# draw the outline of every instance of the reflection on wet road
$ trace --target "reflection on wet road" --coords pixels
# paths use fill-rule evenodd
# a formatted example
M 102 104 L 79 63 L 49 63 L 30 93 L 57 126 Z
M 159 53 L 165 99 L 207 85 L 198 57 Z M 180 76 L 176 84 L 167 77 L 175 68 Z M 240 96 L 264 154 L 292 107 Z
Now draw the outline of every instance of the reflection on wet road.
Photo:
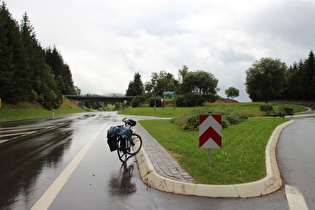
M 77 138 L 81 125 L 88 123 L 89 119 L 95 116 L 90 114 L 79 114 L 64 118 L 42 118 L 35 120 L 31 120 L 2 123 L 0 126 L 1 132 L 0 134 L 1 140 L 9 140 L 0 144 L 0 209 L 29 209 L 66 166 L 82 147 L 85 143 L 84 138 Z M 89 123 L 90 125 L 99 119 L 95 118 Z M 33 135 L 19 135 L 21 132 Z M 7 135 L 10 131 L 12 135 Z
M 108 190 L 109 188 L 109 195 L 112 196 L 127 196 L 132 194 L 136 192 L 137 191 L 136 186 L 136 185 L 132 180 L 133 175 L 134 171 L 134 165 L 129 163 L 128 160 L 126 163 L 122 164 L 120 170 L 118 174 L 113 174 L 109 183 Z
M 57 130 L 51 134 L 44 134 L 33 139 L 27 139 L 23 141 L 16 142 L 13 148 L 11 144 L 0 146 L 0 163 L 2 167 L 0 169 L 0 181 L 1 185 L 0 202 L 0 206 L 8 206 L 14 203 L 18 206 L 24 207 L 24 203 L 18 204 L 21 202 L 29 202 L 29 194 L 33 191 L 36 186 L 37 179 L 44 173 L 52 173 L 53 168 L 56 168 L 64 154 L 71 144 L 71 140 L 72 130 L 67 128 Z M 20 200 L 17 198 L 24 198 Z

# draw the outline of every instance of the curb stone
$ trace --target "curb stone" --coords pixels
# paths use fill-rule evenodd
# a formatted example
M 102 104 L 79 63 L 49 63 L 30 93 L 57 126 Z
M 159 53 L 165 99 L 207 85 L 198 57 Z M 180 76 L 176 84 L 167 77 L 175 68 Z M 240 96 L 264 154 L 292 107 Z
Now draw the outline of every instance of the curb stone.
M 297 115 L 289 116 L 285 116 L 285 118 L 292 119 L 297 119 L 304 118 L 315 117 L 315 114 L 305 114 L 301 115 Z

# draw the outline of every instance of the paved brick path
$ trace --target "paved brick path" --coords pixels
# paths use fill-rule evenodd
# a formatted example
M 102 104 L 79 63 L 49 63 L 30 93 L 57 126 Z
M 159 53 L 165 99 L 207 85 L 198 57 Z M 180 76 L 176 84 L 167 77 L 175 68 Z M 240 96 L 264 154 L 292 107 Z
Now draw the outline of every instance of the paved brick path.
M 182 182 L 194 183 L 194 179 L 183 169 L 165 149 L 146 131 L 140 124 L 139 122 L 135 127 L 135 131 L 141 136 L 143 142 L 143 146 L 149 158 L 157 173 L 161 174 L 160 175 L 170 179 L 175 180 Z

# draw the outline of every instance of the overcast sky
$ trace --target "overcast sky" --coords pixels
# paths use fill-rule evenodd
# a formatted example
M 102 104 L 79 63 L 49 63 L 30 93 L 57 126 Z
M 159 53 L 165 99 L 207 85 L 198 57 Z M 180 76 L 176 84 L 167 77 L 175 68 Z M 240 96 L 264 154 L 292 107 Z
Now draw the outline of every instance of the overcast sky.
M 150 80 L 151 73 L 164 70 L 173 74 L 178 80 L 178 71 L 185 63 L 191 71 L 202 70 L 213 73 L 218 80 L 219 95 L 226 98 L 224 91 L 231 86 L 240 89 L 240 96 L 236 99 L 240 101 L 249 101 L 244 85 L 246 76 L 245 72 L 255 60 L 259 60 L 263 57 L 279 58 L 289 66 L 301 59 L 307 58 L 309 52 L 315 49 L 315 0 L 177 0 L 47 0 L 43 1 L 35 0 L 6 0 L 7 7 L 15 20 L 21 21 L 23 13 L 27 12 L 39 40 L 43 47 L 54 46 L 59 50 L 65 61 L 70 67 L 74 84 L 80 88 L 83 94 L 90 93 L 100 94 L 117 93 L 125 94 L 127 88 L 135 73 L 139 72 L 144 83 Z

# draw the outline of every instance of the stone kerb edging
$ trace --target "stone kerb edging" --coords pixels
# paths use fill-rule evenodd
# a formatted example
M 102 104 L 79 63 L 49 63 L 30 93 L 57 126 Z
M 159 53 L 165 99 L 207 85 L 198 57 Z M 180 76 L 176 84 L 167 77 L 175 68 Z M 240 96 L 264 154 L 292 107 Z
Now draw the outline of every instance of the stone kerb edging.
M 315 114 L 304 114 L 300 115 L 296 115 L 290 116 L 285 116 L 285 118 L 294 119 L 307 118 L 311 117 L 315 117 Z
M 278 140 L 283 129 L 295 121 L 291 120 L 278 126 L 271 135 L 265 151 L 266 157 L 266 167 L 267 173 L 266 177 L 260 180 L 253 182 L 241 184 L 227 185 L 214 185 L 198 184 L 181 182 L 169 179 L 162 176 L 156 172 L 143 147 L 136 156 L 138 162 L 140 174 L 143 181 L 149 186 L 161 191 L 178 194 L 187 195 L 192 195 L 208 197 L 239 197 L 243 198 L 260 196 L 272 193 L 280 189 L 283 183 L 276 158 L 276 149 Z

